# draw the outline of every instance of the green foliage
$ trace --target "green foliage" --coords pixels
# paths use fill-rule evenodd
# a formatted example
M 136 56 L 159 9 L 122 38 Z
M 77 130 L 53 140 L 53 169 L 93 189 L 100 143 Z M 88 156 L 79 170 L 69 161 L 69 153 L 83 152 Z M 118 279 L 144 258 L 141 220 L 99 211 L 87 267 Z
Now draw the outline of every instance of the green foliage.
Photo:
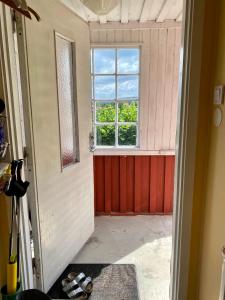
M 120 103 L 119 106 L 119 114 L 118 118 L 119 122 L 136 122 L 137 120 L 137 102 L 134 102 L 134 101 L 130 103 Z
M 123 125 L 119 127 L 119 136 L 118 141 L 119 145 L 123 146 L 136 145 L 136 126 L 132 125 Z
M 105 125 L 103 126 L 97 126 L 97 145 L 111 146 L 115 145 L 115 126 L 113 125 Z
M 99 122 L 115 122 L 115 117 L 116 113 L 115 108 L 115 103 L 108 103 L 102 102 L 104 103 L 97 103 L 96 106 L 96 120 Z
M 119 103 L 118 110 L 118 122 L 137 122 L 137 115 L 138 109 L 137 102 L 134 101 L 129 103 Z M 115 122 L 116 112 L 115 107 L 115 103 L 108 103 L 104 102 L 102 103 L 97 103 L 96 108 L 96 120 L 101 123 L 110 122 Z M 106 145 L 111 146 L 115 145 L 115 125 L 104 125 L 102 126 L 97 126 L 97 145 Z M 136 126 L 132 125 L 120 125 L 119 128 L 119 145 L 136 145 Z

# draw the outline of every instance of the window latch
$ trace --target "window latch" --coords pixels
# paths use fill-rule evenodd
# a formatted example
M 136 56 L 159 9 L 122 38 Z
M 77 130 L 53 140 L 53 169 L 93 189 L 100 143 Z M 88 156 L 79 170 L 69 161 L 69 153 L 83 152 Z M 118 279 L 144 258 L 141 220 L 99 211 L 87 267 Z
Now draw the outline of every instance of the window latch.
M 92 132 L 90 132 L 89 137 L 89 146 L 90 152 L 94 152 L 95 150 L 94 135 L 94 133 Z

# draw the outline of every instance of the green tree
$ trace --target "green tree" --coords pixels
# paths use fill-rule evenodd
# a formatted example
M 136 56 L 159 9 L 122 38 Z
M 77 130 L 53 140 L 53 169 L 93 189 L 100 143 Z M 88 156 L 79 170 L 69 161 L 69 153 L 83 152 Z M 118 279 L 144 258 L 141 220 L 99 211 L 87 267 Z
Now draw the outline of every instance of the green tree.
M 134 102 L 129 102 L 119 103 L 118 110 L 118 122 L 137 122 L 137 117 L 138 109 L 137 102 L 133 101 Z M 115 122 L 116 112 L 115 107 L 115 103 L 97 103 L 96 110 L 96 120 L 101 123 L 110 122 Z M 115 145 L 115 125 L 101 125 L 97 127 L 97 145 L 107 145 L 111 146 Z M 119 125 L 118 139 L 119 145 L 136 145 L 136 126 L 127 124 L 127 125 Z

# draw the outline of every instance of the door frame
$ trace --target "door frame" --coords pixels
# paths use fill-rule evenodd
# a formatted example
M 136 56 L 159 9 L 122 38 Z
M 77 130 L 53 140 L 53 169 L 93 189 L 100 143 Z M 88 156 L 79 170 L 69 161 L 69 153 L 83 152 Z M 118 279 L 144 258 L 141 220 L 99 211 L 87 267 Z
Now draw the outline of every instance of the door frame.
M 20 159 L 24 157 L 23 148 L 23 130 L 21 124 L 20 109 L 20 82 L 17 76 L 17 69 L 14 39 L 14 25 L 11 12 L 9 8 L 2 4 L 0 4 L 0 59 L 3 90 L 6 106 L 7 124 L 9 143 L 9 159 Z M 22 287 L 25 289 L 33 288 L 34 284 L 33 279 L 32 256 L 31 252 L 29 219 L 28 204 L 26 195 L 21 202 L 21 221 L 20 225 L 21 231 L 21 271 Z M 28 180 L 27 175 L 23 169 L 23 176 Z
M 201 69 L 202 63 L 201 59 L 202 55 L 202 46 L 204 22 L 205 0 L 194 1 L 196 0 L 184 0 L 182 38 L 180 60 L 179 85 L 178 114 L 176 144 L 176 153 L 174 202 L 173 227 L 172 235 L 173 239 L 171 269 L 170 300 L 180 300 L 187 299 L 188 289 L 188 282 L 190 258 L 192 223 L 192 215 L 194 188 L 197 138 L 198 121 Z
M 192 210 L 194 187 L 195 157 L 197 138 L 198 113 L 201 64 L 202 41 L 204 14 L 204 0 L 184 0 L 184 12 L 182 46 L 180 61 L 180 70 L 179 99 L 179 105 L 177 129 L 176 156 L 176 169 L 175 184 L 174 207 L 173 234 L 173 250 L 171 270 L 171 287 L 170 298 L 173 300 L 182 300 L 187 298 L 188 282 L 188 276 L 190 257 L 191 235 Z M 27 145 L 29 152 L 29 179 L 32 183 L 31 196 L 33 200 L 31 209 L 36 212 L 36 218 L 33 223 L 35 234 L 35 250 L 36 262 L 38 269 L 38 288 L 42 289 L 43 285 L 43 278 L 41 252 L 41 241 L 39 227 L 38 199 L 37 194 L 36 184 L 35 151 L 33 137 L 33 130 L 31 117 L 32 113 L 30 103 L 29 74 L 29 69 L 27 61 L 26 36 L 24 18 L 19 18 L 17 23 L 18 29 L 18 39 L 20 59 L 21 76 L 22 84 L 22 90 L 24 102 L 24 111 Z M 5 16 L 6 27 L 10 26 L 11 18 L 8 7 L 3 9 L 9 12 Z M 10 108 L 11 114 L 18 114 L 14 107 Z M 9 81 L 13 82 L 12 73 L 9 77 Z M 24 238 L 28 239 L 26 231 Z M 26 262 L 29 262 L 29 257 L 27 257 Z M 3 39 L 3 45 L 7 42 Z
M 35 155 L 34 136 L 33 130 L 32 115 L 31 96 L 30 91 L 29 70 L 27 50 L 26 31 L 25 18 L 16 12 L 15 17 L 15 30 L 17 38 L 19 58 L 20 73 L 21 83 L 21 91 L 23 102 L 23 108 L 25 135 L 26 144 L 26 148 L 27 180 L 32 183 L 27 193 L 28 197 L 29 206 L 31 214 L 31 222 L 32 228 L 34 249 L 35 281 L 35 287 L 41 290 L 44 290 L 43 270 L 42 257 L 42 253 L 40 227 L 40 222 L 38 198 L 38 191 L 37 187 Z

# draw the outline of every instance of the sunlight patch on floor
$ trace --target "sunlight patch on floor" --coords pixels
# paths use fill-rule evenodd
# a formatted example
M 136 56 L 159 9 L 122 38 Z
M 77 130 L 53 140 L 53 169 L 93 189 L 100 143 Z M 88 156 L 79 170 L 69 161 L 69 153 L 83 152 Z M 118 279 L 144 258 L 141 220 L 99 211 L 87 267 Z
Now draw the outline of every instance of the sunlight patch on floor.
M 136 216 L 134 217 L 96 217 L 95 222 L 95 231 L 89 240 L 77 256 L 74 258 L 73 263 L 121 263 L 136 264 L 137 278 L 139 288 L 140 300 L 169 300 L 169 294 L 170 270 L 170 265 L 172 238 L 172 216 Z

